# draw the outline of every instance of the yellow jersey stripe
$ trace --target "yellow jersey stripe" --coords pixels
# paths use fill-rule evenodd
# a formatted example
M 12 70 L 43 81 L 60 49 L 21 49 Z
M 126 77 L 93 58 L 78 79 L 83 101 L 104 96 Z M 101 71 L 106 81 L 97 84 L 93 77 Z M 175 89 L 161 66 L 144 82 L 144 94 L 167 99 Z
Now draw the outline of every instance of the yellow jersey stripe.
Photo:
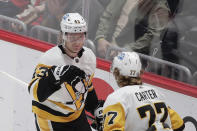
M 183 119 L 179 116 L 179 114 L 172 109 L 168 107 L 168 111 L 170 116 L 172 127 L 173 129 L 177 129 L 181 127 L 184 123 Z
M 123 106 L 119 103 L 115 103 L 117 104 L 106 106 L 108 107 L 104 108 L 103 112 L 105 120 L 104 118 L 104 131 L 120 130 L 123 131 L 125 127 L 125 112 Z
M 33 96 L 36 101 L 39 101 L 38 98 L 37 94 L 38 84 L 40 82 L 37 82 L 33 88 Z
M 42 117 L 44 119 L 50 120 L 56 122 L 68 122 L 72 121 L 76 119 L 80 116 L 82 111 L 83 111 L 83 108 L 80 110 L 75 111 L 75 112 L 67 117 L 65 116 L 57 116 L 50 113 L 35 106 L 32 106 L 32 111 L 40 117 Z
M 51 131 L 48 124 L 48 120 L 42 119 L 42 118 L 37 116 L 37 120 L 39 125 L 39 127 L 41 130 L 42 131 Z

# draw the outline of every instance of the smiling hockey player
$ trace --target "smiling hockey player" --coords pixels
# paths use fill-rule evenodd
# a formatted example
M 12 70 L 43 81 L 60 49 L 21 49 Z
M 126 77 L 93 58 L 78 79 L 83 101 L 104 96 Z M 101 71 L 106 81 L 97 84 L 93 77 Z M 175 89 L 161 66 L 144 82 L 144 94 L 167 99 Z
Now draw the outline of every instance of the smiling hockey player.
M 32 109 L 35 116 L 37 131 L 91 131 L 90 127 L 85 114 L 85 109 L 93 114 L 98 107 L 98 99 L 92 84 L 92 81 L 96 67 L 96 58 L 93 52 L 89 48 L 83 47 L 86 37 L 87 27 L 86 23 L 84 19 L 80 14 L 76 13 L 68 13 L 63 16 L 61 23 L 60 45 L 54 47 L 44 53 L 36 67 L 32 80 L 29 85 L 29 91 L 32 98 Z

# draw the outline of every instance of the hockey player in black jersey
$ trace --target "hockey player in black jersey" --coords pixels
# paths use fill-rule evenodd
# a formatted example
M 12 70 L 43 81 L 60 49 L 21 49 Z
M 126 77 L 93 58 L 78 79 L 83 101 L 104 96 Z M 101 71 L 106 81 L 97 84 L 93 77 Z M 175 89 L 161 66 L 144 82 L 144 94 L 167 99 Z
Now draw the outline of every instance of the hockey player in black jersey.
M 92 81 L 96 67 L 96 58 L 94 54 L 90 49 L 83 46 L 86 38 L 87 27 L 86 23 L 84 19 L 80 14 L 76 13 L 68 13 L 63 16 L 61 23 L 60 44 L 52 48 L 44 53 L 36 67 L 32 80 L 29 85 L 28 89 L 30 94 L 32 97 L 32 110 L 35 115 L 35 120 L 37 131 L 91 131 L 90 127 L 85 114 L 85 109 L 93 114 L 97 111 L 98 101 L 97 96 L 92 84 Z

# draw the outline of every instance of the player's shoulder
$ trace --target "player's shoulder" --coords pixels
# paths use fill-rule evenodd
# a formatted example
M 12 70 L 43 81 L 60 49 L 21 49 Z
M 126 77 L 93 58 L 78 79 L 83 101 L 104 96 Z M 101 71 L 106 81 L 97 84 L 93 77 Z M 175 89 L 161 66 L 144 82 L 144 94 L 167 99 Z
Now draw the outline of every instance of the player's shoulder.
M 108 95 L 107 99 L 116 103 L 119 102 L 124 101 L 126 98 L 127 100 L 127 98 L 129 94 L 128 93 L 129 91 L 125 89 L 127 88 L 122 87 L 124 88 L 120 88 L 116 90 L 112 93 Z
M 83 56 L 84 56 L 91 59 L 96 59 L 96 57 L 94 53 L 90 48 L 84 47 L 83 46 L 84 53 L 83 51 Z
M 112 93 L 107 96 L 104 106 L 104 108 L 110 105 L 113 105 L 119 103 L 123 103 L 121 102 L 122 100 L 122 99 L 118 94 L 117 96 L 117 92 L 116 91 Z
M 129 91 L 124 89 L 124 87 L 119 89 L 118 89 L 114 91 L 114 92 L 109 95 L 108 96 L 105 102 L 104 107 L 104 108 L 108 107 L 112 105 L 121 105 L 125 110 L 129 108 L 131 105 L 132 107 L 132 96 L 129 92 Z
M 56 60 L 60 55 L 61 57 L 61 53 L 62 53 L 58 46 L 54 46 L 56 47 L 53 47 L 45 52 L 46 53 L 43 53 L 39 60 L 39 63 L 47 64 L 52 62 L 50 61 Z
M 81 57 L 80 58 L 80 66 L 81 64 L 80 68 L 86 72 L 87 74 L 91 75 L 95 72 L 96 68 L 96 57 L 94 53 L 93 54 L 92 50 L 86 47 L 83 47 L 83 53 Z
M 60 50 L 58 46 L 55 46 L 51 48 L 44 53 L 46 55 L 54 54 L 55 53 L 60 52 Z

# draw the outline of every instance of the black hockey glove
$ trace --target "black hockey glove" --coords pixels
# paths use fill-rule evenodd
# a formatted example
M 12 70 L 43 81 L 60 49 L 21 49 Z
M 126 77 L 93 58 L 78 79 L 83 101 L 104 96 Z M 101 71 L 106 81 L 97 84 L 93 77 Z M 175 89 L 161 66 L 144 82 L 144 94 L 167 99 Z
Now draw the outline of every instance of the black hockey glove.
M 105 101 L 103 100 L 99 100 L 98 103 L 98 105 L 94 112 L 94 114 L 96 122 L 95 121 L 96 125 L 96 128 L 98 131 L 102 131 L 103 129 L 103 106 Z
M 63 83 L 64 82 L 66 82 L 72 86 L 78 82 L 75 81 L 78 81 L 82 79 L 85 79 L 85 75 L 86 76 L 84 71 L 83 71 L 79 68 L 73 65 L 68 65 L 64 66 L 53 66 L 51 67 L 49 72 L 51 72 L 55 78 L 56 82 L 55 80 L 55 84 L 59 84 L 59 85 Z

